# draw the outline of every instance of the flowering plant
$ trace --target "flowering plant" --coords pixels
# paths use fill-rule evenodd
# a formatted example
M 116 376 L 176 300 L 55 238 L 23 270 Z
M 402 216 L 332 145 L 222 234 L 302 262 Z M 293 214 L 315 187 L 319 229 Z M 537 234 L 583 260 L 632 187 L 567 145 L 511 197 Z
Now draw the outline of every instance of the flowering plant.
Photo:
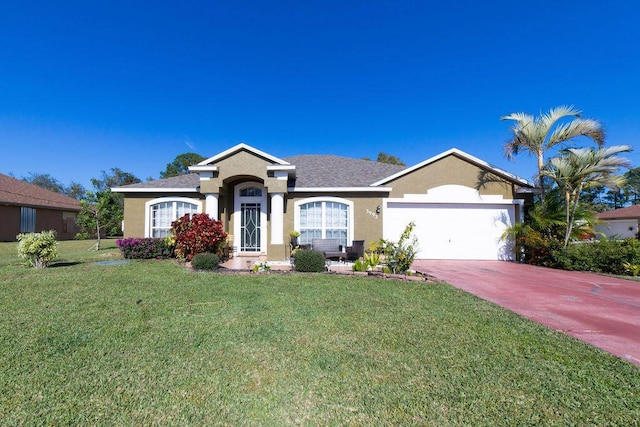
M 164 259 L 173 257 L 175 245 L 171 238 L 125 238 L 123 239 L 118 239 L 116 243 L 124 258 L 129 259 Z
M 266 262 L 256 262 L 253 267 L 253 272 L 258 273 L 260 273 L 269 272 L 271 269 L 270 265 Z
M 192 259 L 195 254 L 208 252 L 220 255 L 227 236 L 221 221 L 212 219 L 206 213 L 192 214 L 187 214 L 172 223 L 171 233 L 175 236 L 176 247 L 175 252 L 177 257 L 189 261 Z

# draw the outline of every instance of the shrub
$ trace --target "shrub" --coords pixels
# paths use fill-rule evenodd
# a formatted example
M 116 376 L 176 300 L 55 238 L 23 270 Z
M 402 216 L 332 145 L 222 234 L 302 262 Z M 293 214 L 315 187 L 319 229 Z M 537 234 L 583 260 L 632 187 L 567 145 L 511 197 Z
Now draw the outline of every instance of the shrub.
M 198 253 L 192 258 L 191 265 L 193 269 L 198 270 L 214 270 L 218 269 L 220 260 L 219 256 L 213 253 Z
M 562 261 L 559 257 L 560 252 L 562 252 L 562 242 L 554 238 L 525 240 L 523 244 L 525 255 L 525 262 L 534 265 L 556 268 L 563 268 L 560 266 Z
M 294 258 L 294 267 L 295 271 L 304 272 L 321 272 L 325 270 L 325 258 L 322 252 L 309 249 L 300 249 L 295 253 Z
M 626 271 L 628 275 L 635 276 L 636 276 L 640 275 L 640 264 L 633 264 L 628 262 L 624 262 L 623 265 L 624 270 Z
M 366 271 L 366 265 L 364 260 L 362 259 L 364 258 L 358 258 L 354 263 L 352 267 L 352 270 L 355 272 L 362 272 Z
M 172 232 L 175 237 L 176 245 L 175 253 L 177 257 L 189 261 L 197 254 L 210 252 L 220 254 L 227 237 L 227 233 L 225 232 L 221 221 L 212 219 L 205 213 L 199 214 L 187 214 L 172 223 Z
M 527 257 L 527 262 L 531 264 L 563 269 L 567 270 L 588 271 L 623 275 L 633 273 L 633 269 L 625 267 L 640 263 L 640 242 L 634 239 L 617 240 L 607 239 L 570 245 L 564 249 L 560 242 L 554 239 L 548 239 L 526 247 Z
M 116 243 L 125 259 L 164 259 L 173 257 L 175 246 L 173 240 L 169 238 L 126 238 L 124 239 L 118 239 Z
M 364 254 L 364 269 L 368 271 L 368 270 L 372 270 L 376 268 L 380 263 L 382 259 L 382 257 L 380 253 L 376 252 L 368 252 Z
M 415 258 L 417 251 L 417 237 L 411 235 L 415 226 L 415 222 L 410 222 L 405 228 L 398 242 L 382 239 L 375 243 L 372 248 L 374 253 L 382 253 L 387 263 L 395 262 L 395 272 L 399 273 L 403 273 L 409 270 Z
M 25 260 L 26 264 L 37 268 L 46 268 L 58 255 L 56 236 L 55 230 L 50 230 L 37 233 L 22 233 L 17 236 L 18 244 L 17 249 L 19 257 Z

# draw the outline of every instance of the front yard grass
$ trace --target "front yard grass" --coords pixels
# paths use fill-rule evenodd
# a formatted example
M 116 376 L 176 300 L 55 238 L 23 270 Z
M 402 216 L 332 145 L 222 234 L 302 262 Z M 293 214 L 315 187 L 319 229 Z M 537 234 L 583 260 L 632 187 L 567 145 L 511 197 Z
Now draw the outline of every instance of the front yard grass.
M 120 265 L 96 265 L 92 262 L 120 258 L 112 240 L 100 252 L 90 251 L 91 242 L 61 242 L 61 263 L 45 270 L 23 268 L 15 254 L 15 243 L 0 243 L 0 415 L 3 425 L 276 425 L 635 425 L 640 417 L 640 369 L 624 361 L 443 284 L 417 283 L 321 274 L 229 275 L 191 272 L 171 261 L 137 261 Z

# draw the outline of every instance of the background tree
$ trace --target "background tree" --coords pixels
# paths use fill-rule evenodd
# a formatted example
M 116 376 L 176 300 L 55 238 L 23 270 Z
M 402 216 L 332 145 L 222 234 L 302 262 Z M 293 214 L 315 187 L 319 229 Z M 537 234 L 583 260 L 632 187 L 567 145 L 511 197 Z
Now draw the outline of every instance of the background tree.
M 79 200 L 83 198 L 86 191 L 84 187 L 80 184 L 72 181 L 70 185 L 66 186 L 57 179 L 50 175 L 51 174 L 36 173 L 29 172 L 29 176 L 21 178 L 24 181 L 36 185 L 42 188 L 62 194 Z
M 99 248 L 99 241 L 101 236 L 117 236 L 122 234 L 122 230 L 121 226 L 124 215 L 124 196 L 120 193 L 113 193 L 110 188 L 142 182 L 134 175 L 117 168 L 110 168 L 111 173 L 106 173 L 103 169 L 101 178 L 92 178 L 91 180 L 94 190 L 86 192 L 85 200 L 81 201 L 82 210 L 78 217 L 77 223 L 82 232 L 92 236 L 96 235 L 98 242 L 97 247 Z
M 380 151 L 376 159 L 376 162 L 382 163 L 393 164 L 404 166 L 406 166 L 398 157 L 381 152 Z M 367 157 L 363 157 L 360 159 L 371 161 L 371 158 Z
M 548 112 L 537 117 L 522 112 L 510 114 L 501 118 L 501 120 L 510 120 L 515 122 L 511 129 L 512 137 L 504 146 L 506 158 L 511 159 L 522 150 L 527 151 L 537 159 L 538 174 L 537 179 L 541 194 L 540 194 L 543 212 L 545 208 L 545 195 L 546 189 L 542 171 L 545 165 L 545 153 L 556 146 L 562 146 L 572 142 L 574 138 L 585 137 L 596 143 L 598 147 L 604 145 L 605 135 L 601 124 L 595 120 L 581 118 L 581 111 L 572 106 L 561 106 L 552 109 Z M 573 118 L 569 121 L 562 123 L 560 121 L 566 118 Z
M 91 182 L 95 190 L 99 192 L 116 187 L 132 184 L 139 183 L 142 181 L 133 174 L 124 171 L 116 167 L 110 169 L 110 174 L 102 170 L 100 178 L 92 178 Z
M 31 184 L 36 185 L 42 188 L 59 193 L 64 194 L 64 185 L 60 181 L 53 177 L 49 174 L 37 173 L 29 172 L 29 177 L 23 177 L 22 180 Z
M 604 205 L 605 209 L 601 210 L 601 211 L 618 209 L 623 207 L 628 204 L 628 197 L 620 187 L 615 189 L 606 189 L 602 194 L 602 200 L 604 201 Z
M 86 195 L 86 191 L 85 187 L 81 184 L 75 182 L 71 182 L 70 186 L 65 187 L 64 194 L 67 196 L 80 200 L 84 199 Z
M 96 250 L 100 250 L 101 240 L 102 234 L 111 234 L 108 232 L 120 231 L 120 224 L 122 220 L 121 209 L 117 195 L 109 190 L 100 192 L 87 191 L 84 199 L 80 201 L 82 211 L 78 214 L 77 223 L 82 230 L 92 230 L 91 234 L 95 233 L 97 241 L 95 247 Z
M 628 171 L 624 174 L 626 181 L 622 191 L 626 197 L 628 202 L 635 205 L 640 203 L 640 167 L 637 167 Z
M 181 175 L 190 173 L 188 169 L 189 166 L 196 165 L 207 158 L 195 153 L 189 152 L 178 155 L 172 162 L 167 164 L 165 170 L 159 173 L 162 179 Z
M 376 162 L 383 163 L 393 164 L 398 165 L 405 166 L 405 163 L 401 161 L 398 157 L 381 152 L 380 152 L 377 157 Z

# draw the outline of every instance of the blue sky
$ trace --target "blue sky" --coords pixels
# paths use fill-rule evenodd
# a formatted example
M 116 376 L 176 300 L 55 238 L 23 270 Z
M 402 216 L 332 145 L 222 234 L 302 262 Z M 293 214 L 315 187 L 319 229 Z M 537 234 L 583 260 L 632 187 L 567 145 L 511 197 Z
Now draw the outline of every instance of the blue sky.
M 609 145 L 628 144 L 634 146 L 640 134 L 640 2 L 630 1 L 539 1 L 535 2 L 471 1 L 352 1 L 64 2 L 30 2 L 6 0 L 0 4 L 0 172 L 21 178 L 29 173 L 48 173 L 68 185 L 72 180 L 86 185 L 103 170 L 118 167 L 143 179 L 157 176 L 177 154 L 192 151 L 209 157 L 242 141 L 276 156 L 325 153 L 375 158 L 379 152 L 395 155 L 411 166 L 453 146 L 528 179 L 534 174 L 534 159 L 522 154 L 513 162 L 504 159 L 502 147 L 509 136 L 509 124 L 499 117 L 518 110 L 536 114 L 559 105 L 572 104 L 605 124 Z M 628 156 L 638 167 L 638 152 Z

